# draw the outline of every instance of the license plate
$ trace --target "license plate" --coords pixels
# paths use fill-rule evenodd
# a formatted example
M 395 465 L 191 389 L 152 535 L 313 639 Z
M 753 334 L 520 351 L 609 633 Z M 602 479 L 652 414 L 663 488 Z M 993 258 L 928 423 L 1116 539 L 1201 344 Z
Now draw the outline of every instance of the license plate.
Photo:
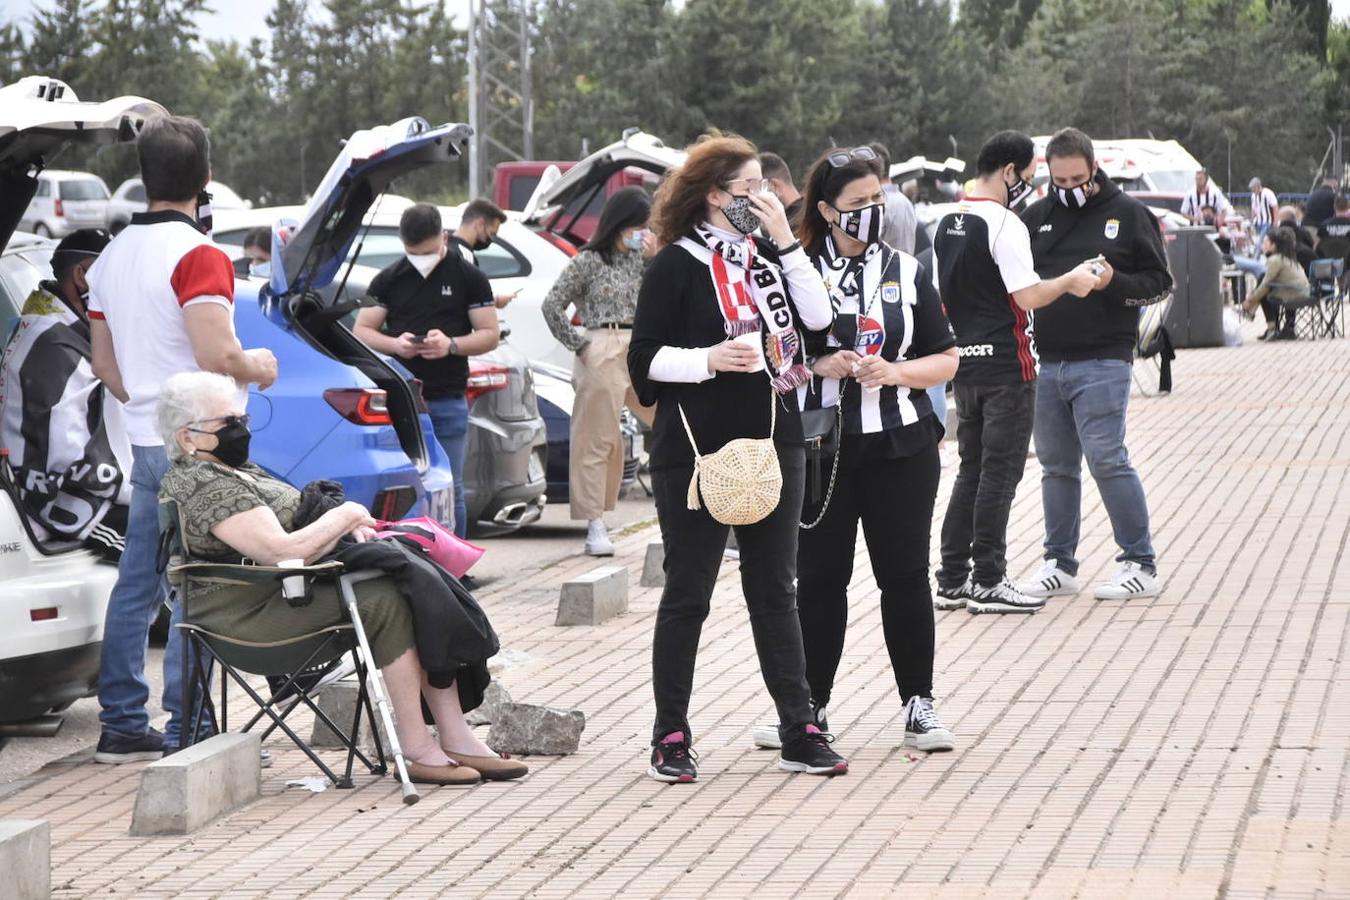
M 544 471 L 543 466 L 537 454 L 531 453 L 528 465 L 528 480 L 531 482 L 539 481 L 544 479 Z
M 636 459 L 640 459 L 644 450 L 644 439 L 641 433 L 633 434 L 631 439 L 632 443 L 632 456 Z
M 429 493 L 428 498 L 428 513 L 430 518 L 449 527 L 453 527 L 453 488 L 448 488 Z

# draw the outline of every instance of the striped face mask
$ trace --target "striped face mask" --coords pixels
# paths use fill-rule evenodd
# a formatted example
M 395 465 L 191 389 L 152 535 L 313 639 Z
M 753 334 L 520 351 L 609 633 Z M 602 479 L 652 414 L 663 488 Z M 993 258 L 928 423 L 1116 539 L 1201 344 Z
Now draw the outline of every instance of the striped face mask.
M 839 228 L 850 237 L 868 245 L 876 244 L 880 239 L 881 229 L 884 219 L 885 203 L 878 203 L 854 210 L 844 211 L 836 210 L 840 213 Z
M 1064 188 L 1051 184 L 1051 191 L 1056 200 L 1062 205 L 1069 209 L 1080 209 L 1085 206 L 1092 193 L 1088 190 L 1093 184 L 1094 174 L 1084 182 L 1074 187 Z

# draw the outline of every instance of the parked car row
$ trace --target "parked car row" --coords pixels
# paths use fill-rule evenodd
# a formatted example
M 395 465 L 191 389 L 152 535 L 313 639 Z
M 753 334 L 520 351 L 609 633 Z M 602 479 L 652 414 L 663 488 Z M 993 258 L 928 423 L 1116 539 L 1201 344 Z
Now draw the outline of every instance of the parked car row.
M 142 179 L 134 178 L 125 181 L 111 194 L 102 178 L 87 172 L 53 169 L 46 169 L 39 173 L 33 198 L 19 220 L 19 228 L 44 237 L 62 237 L 76 230 L 86 228 L 106 228 L 115 234 L 128 224 L 133 214 L 144 211 L 148 206 Z M 208 184 L 207 191 L 211 194 L 213 210 L 250 208 L 251 204 L 226 185 L 213 181 Z

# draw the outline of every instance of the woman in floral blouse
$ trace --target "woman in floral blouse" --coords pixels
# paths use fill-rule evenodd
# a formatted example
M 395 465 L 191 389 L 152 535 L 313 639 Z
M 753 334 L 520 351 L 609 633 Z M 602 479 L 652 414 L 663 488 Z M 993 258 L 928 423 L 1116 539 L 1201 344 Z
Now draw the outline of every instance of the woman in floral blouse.
M 573 379 L 576 391 L 571 420 L 569 482 L 571 519 L 589 522 L 584 552 L 597 556 L 612 556 L 614 551 L 602 515 L 615 508 L 623 472 L 623 444 L 619 417 L 624 404 L 650 425 L 651 409 L 640 405 L 630 383 L 626 362 L 635 305 L 645 266 L 644 258 L 655 253 L 655 242 L 646 228 L 652 202 L 643 189 L 629 186 L 615 193 L 604 206 L 594 237 L 568 265 L 544 301 L 542 310 L 549 329 L 558 341 L 576 354 Z M 574 307 L 584 329 L 573 327 L 568 307 Z

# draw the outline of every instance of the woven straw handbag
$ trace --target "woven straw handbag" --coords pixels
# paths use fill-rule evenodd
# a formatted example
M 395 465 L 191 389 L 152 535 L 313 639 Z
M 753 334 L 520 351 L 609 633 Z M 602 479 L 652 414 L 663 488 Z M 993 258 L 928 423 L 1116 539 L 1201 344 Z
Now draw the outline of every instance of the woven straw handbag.
M 729 525 L 749 525 L 761 521 L 774 511 L 780 502 L 782 483 L 782 472 L 773 439 L 776 422 L 777 399 L 771 388 L 771 421 L 768 439 L 737 438 L 731 441 L 714 453 L 701 455 L 688 420 L 681 405 L 679 411 L 694 453 L 694 470 L 688 490 L 687 507 L 691 510 L 700 509 L 700 496 L 710 515 L 718 522 Z

